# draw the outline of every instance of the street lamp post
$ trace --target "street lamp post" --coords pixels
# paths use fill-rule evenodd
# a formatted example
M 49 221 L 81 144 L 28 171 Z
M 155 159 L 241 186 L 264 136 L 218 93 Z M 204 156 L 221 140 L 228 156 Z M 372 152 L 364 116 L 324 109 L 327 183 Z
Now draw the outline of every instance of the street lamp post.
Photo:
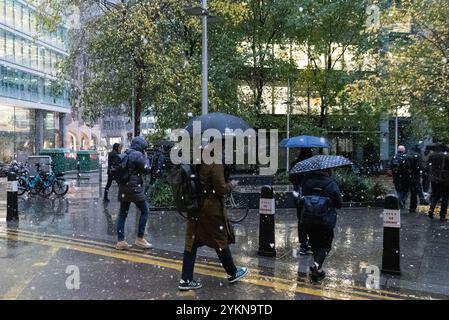
M 208 5 L 207 0 L 202 0 L 202 6 L 200 7 L 187 8 L 185 9 L 188 14 L 194 16 L 200 16 L 202 20 L 202 114 L 204 115 L 208 113 L 208 24 L 220 21 L 222 19 L 216 16 L 211 16 L 208 10 Z
M 207 0 L 202 0 L 202 114 L 204 115 L 208 113 L 208 30 L 207 21 L 208 17 L 207 8 Z

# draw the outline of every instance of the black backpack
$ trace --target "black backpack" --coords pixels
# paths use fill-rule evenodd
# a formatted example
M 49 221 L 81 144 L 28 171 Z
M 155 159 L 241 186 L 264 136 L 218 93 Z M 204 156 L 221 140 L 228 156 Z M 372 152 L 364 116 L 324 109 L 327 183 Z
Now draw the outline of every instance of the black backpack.
M 332 200 L 328 197 L 322 196 L 323 192 L 331 182 L 323 188 L 315 188 L 314 191 L 317 194 L 310 195 L 306 195 L 301 197 L 302 206 L 301 219 L 301 223 L 305 225 L 310 226 L 330 228 L 334 228 L 336 223 L 336 215 L 335 211 L 331 210 L 332 206 Z
M 199 178 L 199 165 L 180 164 L 173 167 L 170 176 L 169 181 L 171 185 L 173 194 L 174 202 L 179 213 L 184 216 L 193 217 L 197 217 L 203 205 L 205 194 L 204 189 Z
M 392 163 L 392 170 L 394 174 L 402 176 L 406 176 L 410 175 L 412 170 L 409 156 L 407 154 L 403 153 L 404 154 L 399 154 L 394 157 Z
M 130 176 L 129 169 L 129 157 L 127 152 L 124 153 L 120 154 L 119 154 L 112 159 L 112 164 L 110 168 L 110 174 L 113 180 L 117 181 L 117 183 L 124 183 L 128 182 Z

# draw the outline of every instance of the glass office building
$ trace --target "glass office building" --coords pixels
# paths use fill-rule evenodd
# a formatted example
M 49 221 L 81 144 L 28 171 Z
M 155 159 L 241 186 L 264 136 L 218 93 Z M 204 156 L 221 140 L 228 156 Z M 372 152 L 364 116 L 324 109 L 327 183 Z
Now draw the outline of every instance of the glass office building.
M 67 56 L 67 28 L 60 26 L 53 33 L 39 30 L 36 20 L 35 8 L 29 2 L 22 0 L 0 0 L 0 161 L 7 162 L 16 156 L 18 160 L 22 160 L 28 155 L 37 154 L 43 148 L 61 147 L 64 143 L 64 115 L 70 111 L 68 86 L 62 86 L 56 80 L 59 63 Z

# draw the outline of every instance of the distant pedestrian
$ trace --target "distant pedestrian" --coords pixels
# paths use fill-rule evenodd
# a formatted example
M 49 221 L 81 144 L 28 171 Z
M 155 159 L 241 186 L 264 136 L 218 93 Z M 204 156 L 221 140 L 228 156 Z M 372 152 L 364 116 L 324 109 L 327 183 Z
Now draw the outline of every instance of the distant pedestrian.
M 120 212 L 117 221 L 117 230 L 118 240 L 116 248 L 122 250 L 131 247 L 125 240 L 125 223 L 132 201 L 140 211 L 137 236 L 135 243 L 136 246 L 147 249 L 153 246 L 144 239 L 145 229 L 149 213 L 147 200 L 144 192 L 143 175 L 150 173 L 150 166 L 149 161 L 145 154 L 148 145 L 146 141 L 143 137 L 138 136 L 132 140 L 130 148 L 125 152 L 128 156 L 128 164 L 127 170 L 130 175 L 126 183 L 119 182 L 119 188 L 118 199 L 120 202 Z
M 342 199 L 341 192 L 336 182 L 332 177 L 333 169 L 325 169 L 311 172 L 303 179 L 301 184 L 303 196 L 302 217 L 302 223 L 309 237 L 313 253 L 314 263 L 310 268 L 311 276 L 312 280 L 319 281 L 325 277 L 325 273 L 322 269 L 325 259 L 331 250 L 334 236 L 334 231 L 337 215 L 337 209 L 342 208 Z M 328 223 L 324 224 L 318 224 L 313 221 L 313 217 L 320 218 L 326 215 Z
M 297 194 L 296 201 L 295 200 L 296 205 L 298 222 L 298 240 L 300 245 L 299 255 L 306 255 L 312 253 L 309 243 L 308 236 L 304 227 L 301 223 L 301 217 L 302 203 L 303 202 L 299 201 L 302 192 L 301 187 L 301 181 L 306 177 L 307 173 L 298 173 L 289 175 L 289 179 L 293 186 L 294 190 Z M 313 156 L 312 148 L 301 148 L 297 158 L 291 164 L 289 170 L 291 170 L 296 164 Z
M 409 189 L 411 197 L 410 212 L 415 212 L 417 208 L 417 197 L 421 205 L 427 205 L 430 203 L 426 199 L 423 191 L 421 179 L 422 179 L 422 173 L 423 171 L 421 157 L 421 150 L 417 144 L 412 150 L 412 151 L 408 156 L 408 160 L 410 169 L 411 179 L 411 183 Z
M 416 211 L 417 203 L 417 191 L 415 187 L 412 187 L 412 173 L 409 156 L 406 153 L 406 149 L 403 145 L 399 145 L 396 155 L 392 159 L 390 163 L 390 168 L 392 172 L 394 185 L 399 201 L 401 208 L 405 208 L 406 201 L 409 190 L 411 191 L 411 202 L 409 210 L 413 212 Z
M 112 184 L 113 178 L 111 174 L 111 168 L 115 161 L 118 161 L 119 158 L 118 155 L 121 154 L 122 145 L 119 143 L 114 143 L 112 150 L 110 151 L 108 155 L 108 159 L 107 164 L 108 162 L 107 174 L 108 178 L 107 179 L 107 183 L 105 187 L 103 200 L 106 202 L 109 202 L 108 193 L 110 188 Z
M 421 158 L 422 178 L 422 189 L 424 194 L 426 195 L 429 191 L 430 186 L 429 169 L 428 162 L 431 151 L 426 149 L 423 154 Z
M 248 273 L 247 267 L 236 267 L 230 250 L 229 245 L 235 242 L 235 235 L 226 213 L 225 202 L 224 196 L 237 186 L 237 181 L 233 180 L 229 181 L 225 181 L 225 172 L 223 164 L 213 164 L 203 164 L 199 165 L 199 179 L 206 195 L 201 210 L 196 217 L 189 217 L 187 224 L 183 262 L 182 274 L 178 289 L 182 291 L 198 289 L 202 287 L 201 283 L 193 279 L 193 272 L 198 248 L 204 245 L 215 250 L 228 276 L 228 280 L 231 284 L 237 281 Z
M 446 221 L 449 193 L 449 156 L 447 148 L 442 144 L 440 144 L 435 147 L 435 151 L 429 157 L 428 163 L 429 167 L 429 173 L 431 184 L 431 203 L 428 215 L 432 220 L 434 217 L 434 212 L 437 204 L 441 198 L 440 221 L 444 222 Z
M 154 184 L 157 179 L 161 178 L 162 175 L 166 165 L 166 159 L 163 146 L 159 146 L 153 153 L 151 157 L 151 166 L 150 181 L 150 185 Z

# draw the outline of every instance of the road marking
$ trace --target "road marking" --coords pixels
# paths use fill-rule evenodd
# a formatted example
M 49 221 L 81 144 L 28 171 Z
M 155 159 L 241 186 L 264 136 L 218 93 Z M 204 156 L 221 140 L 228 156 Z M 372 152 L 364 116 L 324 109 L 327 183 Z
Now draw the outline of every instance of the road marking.
M 23 291 L 27 288 L 34 278 L 37 273 L 33 272 L 29 275 L 22 276 L 20 281 L 14 285 L 3 295 L 2 300 L 15 300 L 19 298 Z M 33 264 L 34 267 L 42 267 L 48 265 L 48 264 L 52 258 L 57 252 L 60 249 L 56 247 L 50 247 L 47 252 L 43 261 Z M 13 241 L 19 241 L 15 236 Z M 32 272 L 29 268 L 28 272 Z
M 86 239 L 80 239 L 56 235 L 50 234 L 38 234 L 34 232 L 26 231 L 20 231 L 9 229 L 8 234 L 25 234 L 38 239 L 48 239 L 51 241 L 57 240 L 62 241 L 65 245 L 68 241 L 69 244 L 80 244 L 84 246 L 91 246 L 102 249 L 107 249 L 113 252 L 118 252 L 112 244 Z M 352 294 L 363 295 L 367 295 L 371 297 L 377 298 L 381 297 L 386 298 L 401 298 L 410 299 L 409 295 L 383 290 L 375 290 L 363 287 L 352 285 L 349 287 L 346 285 L 341 286 L 337 283 L 333 283 L 332 286 L 323 287 L 322 290 L 331 290 L 344 293 L 351 292 Z M 162 261 L 179 263 L 179 260 L 172 258 L 167 258 L 162 256 L 152 255 L 141 249 L 132 249 L 125 251 L 127 255 L 137 256 L 147 258 L 151 258 Z M 272 282 L 274 281 L 291 285 L 294 283 L 298 284 L 298 279 L 288 279 L 271 276 L 262 275 L 261 271 L 251 267 L 252 273 L 257 273 L 259 277 L 265 281 Z M 205 262 L 201 263 L 197 262 L 196 266 L 200 265 L 204 268 L 224 274 L 220 263 L 212 262 Z M 316 289 L 318 285 L 309 284 L 305 281 L 301 281 L 300 284 L 309 288 Z M 0 233 L 2 232 L 2 228 L 0 228 Z
M 29 242 L 61 249 L 73 250 L 132 262 L 152 265 L 156 265 L 170 269 L 181 271 L 182 267 L 182 261 L 173 259 L 154 257 L 150 255 L 146 255 L 132 254 L 102 247 L 92 245 L 77 243 L 60 239 L 49 239 L 46 237 L 27 235 L 21 233 L 14 235 L 10 232 L 7 234 L 0 232 L 0 237 L 11 240 Z M 334 299 L 368 299 L 370 298 L 396 300 L 399 298 L 372 293 L 355 292 L 349 288 L 339 288 L 313 287 L 299 286 L 297 281 L 290 280 L 258 275 L 259 270 L 254 270 L 251 274 L 242 280 L 242 282 L 260 286 L 269 287 L 277 290 L 300 293 L 310 295 Z M 226 280 L 227 276 L 222 270 L 212 266 L 200 263 L 196 265 L 196 273 Z

